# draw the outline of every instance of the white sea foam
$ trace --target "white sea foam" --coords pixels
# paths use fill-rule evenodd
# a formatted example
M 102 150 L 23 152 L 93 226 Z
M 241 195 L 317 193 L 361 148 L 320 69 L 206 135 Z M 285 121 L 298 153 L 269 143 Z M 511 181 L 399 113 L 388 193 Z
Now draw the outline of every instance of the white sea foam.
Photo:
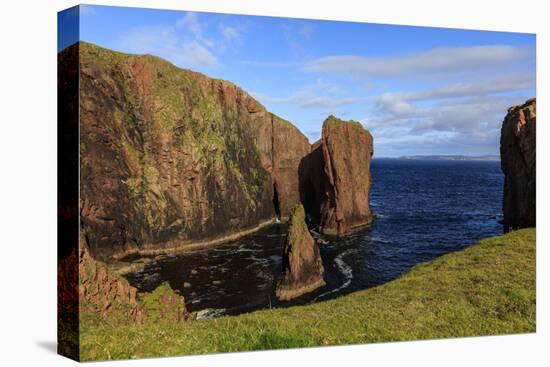
M 337 256 L 334 260 L 334 262 L 342 275 L 344 276 L 345 280 L 343 284 L 336 288 L 321 294 L 314 299 L 313 302 L 317 301 L 318 299 L 325 296 L 339 291 L 346 288 L 350 285 L 353 278 L 353 269 L 342 259 L 346 256 L 357 251 L 356 249 L 350 249 L 343 252 Z
M 210 309 L 206 309 L 198 311 L 197 314 L 196 319 L 199 320 L 204 319 L 208 319 L 220 316 L 224 314 L 226 310 L 225 308 L 218 309 L 214 309 L 208 308 Z

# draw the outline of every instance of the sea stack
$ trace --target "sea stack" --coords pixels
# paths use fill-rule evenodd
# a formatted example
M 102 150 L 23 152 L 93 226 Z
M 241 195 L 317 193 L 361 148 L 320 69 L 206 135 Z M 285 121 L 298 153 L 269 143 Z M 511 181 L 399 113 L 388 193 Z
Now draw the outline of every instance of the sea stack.
M 373 137 L 358 121 L 343 121 L 331 115 L 324 121 L 321 140 L 313 144 L 311 153 L 304 159 L 301 174 L 304 178 L 302 182 L 302 200 L 305 204 L 307 212 L 311 214 L 318 223 L 320 232 L 330 235 L 341 235 L 354 229 L 372 223 L 373 217 L 369 204 L 369 192 L 372 181 L 370 170 L 370 165 L 373 153 Z
M 500 147 L 501 167 L 505 177 L 503 202 L 504 226 L 505 232 L 516 229 L 536 226 L 536 98 L 531 98 L 521 105 L 510 107 L 502 125 Z
M 296 298 L 317 289 L 325 284 L 323 277 L 324 271 L 318 246 L 309 231 L 305 222 L 305 212 L 302 205 L 296 205 L 292 210 L 289 221 L 290 223 L 288 233 L 286 238 L 283 259 L 283 275 L 277 286 L 276 295 L 278 299 L 284 301 Z

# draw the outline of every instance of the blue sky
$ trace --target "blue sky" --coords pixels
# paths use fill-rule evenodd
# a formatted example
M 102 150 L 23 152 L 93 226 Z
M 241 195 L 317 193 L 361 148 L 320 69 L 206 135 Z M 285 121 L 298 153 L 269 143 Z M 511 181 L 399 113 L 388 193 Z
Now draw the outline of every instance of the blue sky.
M 359 120 L 374 136 L 376 157 L 418 154 L 463 154 L 468 155 L 499 154 L 500 125 L 508 107 L 520 103 L 535 95 L 535 35 L 525 34 L 311 20 L 98 6 L 80 6 L 80 39 L 123 52 L 152 54 L 167 59 L 178 66 L 202 72 L 209 76 L 232 81 L 250 93 L 272 112 L 293 122 L 313 142 L 319 138 L 323 120 L 330 114 L 346 119 Z

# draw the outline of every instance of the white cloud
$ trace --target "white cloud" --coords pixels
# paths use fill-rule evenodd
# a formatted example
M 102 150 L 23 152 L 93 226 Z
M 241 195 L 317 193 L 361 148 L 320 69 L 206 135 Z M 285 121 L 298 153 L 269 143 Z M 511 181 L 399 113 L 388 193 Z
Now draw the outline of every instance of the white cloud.
M 206 45 L 197 40 L 185 40 L 179 35 L 174 27 L 151 26 L 135 28 L 130 31 L 123 34 L 119 37 L 119 41 L 128 52 L 139 53 L 148 53 L 165 58 L 180 66 L 194 67 L 197 66 L 214 66 L 218 64 L 217 58 L 213 54 Z
M 339 55 L 322 57 L 308 62 L 303 69 L 310 72 L 351 74 L 356 76 L 379 77 L 416 76 L 428 74 L 454 73 L 468 71 L 477 71 L 481 68 L 492 68 L 496 66 L 518 61 L 532 56 L 532 48 L 520 46 L 498 45 L 488 45 L 484 46 L 454 47 L 436 48 L 426 51 L 391 57 L 368 57 L 352 55 Z
M 375 105 L 378 110 L 383 113 L 387 113 L 393 116 L 397 117 L 414 115 L 415 111 L 415 107 L 406 101 L 400 95 L 392 93 L 386 93 L 380 96 Z
M 339 86 L 324 82 L 320 77 L 313 84 L 305 86 L 291 93 L 285 97 L 276 97 L 270 96 L 260 93 L 254 93 L 254 96 L 264 104 L 276 104 L 293 105 L 297 107 L 305 109 L 334 107 L 359 103 L 359 102 L 367 100 L 364 98 L 348 97 Z
M 119 36 L 119 42 L 128 52 L 153 54 L 160 57 L 165 58 L 179 66 L 188 67 L 211 66 L 215 66 L 219 64 L 218 60 L 214 53 L 214 42 L 203 36 L 203 28 L 196 13 L 188 12 L 172 26 L 151 26 L 135 28 Z
M 234 28 L 229 26 L 221 26 L 221 32 L 225 40 L 229 42 L 232 42 L 239 39 L 240 35 L 238 31 Z
M 174 55 L 175 62 L 186 65 L 197 65 L 214 66 L 218 64 L 218 61 L 211 51 L 204 46 L 196 42 L 190 42 L 182 45 L 180 50 Z
M 147 26 L 134 28 L 120 35 L 118 39 L 122 49 L 134 53 L 149 53 L 167 59 L 179 66 L 186 67 L 198 67 L 202 66 L 209 67 L 219 65 L 218 55 L 224 52 L 230 47 L 234 48 L 242 43 L 241 34 L 237 28 L 221 25 L 219 29 L 215 28 L 208 33 L 208 26 L 200 18 L 198 14 L 193 12 L 188 12 L 173 25 L 153 26 Z M 212 35 L 212 31 L 219 32 L 219 38 L 215 41 L 209 38 L 207 34 Z
M 430 107 L 416 108 L 409 114 L 392 114 L 387 111 L 381 116 L 363 120 L 363 124 L 374 134 L 376 146 L 382 146 L 386 150 L 401 151 L 404 155 L 414 151 L 418 154 L 436 154 L 436 152 L 448 154 L 497 154 L 500 128 L 508 107 L 521 103 L 530 96 L 487 96 L 456 100 L 446 104 L 437 104 Z
M 503 75 L 499 78 L 480 78 L 476 81 L 440 85 L 424 91 L 385 93 L 375 98 L 373 113 L 367 125 L 377 133 L 383 135 L 388 133 L 393 137 L 411 135 L 422 135 L 432 131 L 442 132 L 450 134 L 459 134 L 465 138 L 478 139 L 488 139 L 497 135 L 503 117 L 509 106 L 520 103 L 527 98 L 535 86 L 535 76 L 528 73 L 524 75 L 516 74 Z
M 316 95 L 312 93 L 303 91 L 298 91 L 286 97 L 274 97 L 259 93 L 254 93 L 253 96 L 265 104 L 275 104 L 294 105 L 300 108 L 308 109 L 311 108 L 333 107 L 358 103 L 360 99 L 344 97 L 342 98 L 335 98 Z
M 510 74 L 508 75 L 502 75 L 496 78 L 495 77 L 479 79 L 475 81 L 447 84 L 425 91 L 402 93 L 392 93 L 393 97 L 409 101 L 417 101 L 479 96 L 498 93 L 504 93 L 536 88 L 536 79 L 535 75 L 527 74 Z
M 314 29 L 313 25 L 309 23 L 304 23 L 306 24 L 302 24 L 298 29 L 298 32 L 303 38 L 310 39 L 313 34 L 314 30 Z
M 176 22 L 176 27 L 182 29 L 186 30 L 192 33 L 197 37 L 202 37 L 202 29 L 199 23 L 197 14 L 193 12 L 187 12 L 185 16 Z
M 244 65 L 248 65 L 253 67 L 257 67 L 266 68 L 266 67 L 273 68 L 295 68 L 299 66 L 300 66 L 300 64 L 295 62 L 281 61 L 265 61 L 247 60 L 243 60 L 239 62 Z

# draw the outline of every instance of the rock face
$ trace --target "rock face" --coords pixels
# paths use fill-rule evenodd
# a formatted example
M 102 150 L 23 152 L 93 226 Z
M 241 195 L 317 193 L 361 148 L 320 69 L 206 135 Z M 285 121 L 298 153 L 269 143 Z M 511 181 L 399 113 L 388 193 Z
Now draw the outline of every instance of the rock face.
M 300 133 L 298 129 L 289 122 L 274 116 L 273 117 L 273 178 L 274 202 L 275 208 L 279 217 L 288 218 L 293 207 L 300 202 L 299 175 L 299 168 L 301 161 L 310 151 L 310 145 L 306 137 Z
M 81 311 L 96 314 L 105 319 L 122 317 L 136 324 L 142 323 L 146 319 L 158 320 L 163 319 L 177 322 L 186 320 L 190 316 L 186 309 L 184 298 L 173 291 L 167 283 L 162 284 L 150 293 L 138 294 L 137 289 L 131 286 L 126 279 L 114 273 L 104 264 L 93 259 L 89 253 L 86 237 L 82 231 L 78 262 L 79 286 L 79 302 Z
M 309 151 L 308 139 L 289 123 L 273 115 L 245 92 L 230 82 L 209 78 L 201 74 L 182 69 L 153 56 L 123 54 L 80 42 L 80 132 L 81 218 L 89 237 L 90 251 L 94 258 L 107 259 L 141 251 L 170 248 L 198 242 L 217 240 L 256 228 L 271 221 L 277 216 L 287 217 L 292 206 L 299 202 L 299 182 L 297 174 L 300 161 Z
M 290 218 L 290 225 L 286 239 L 285 244 L 283 260 L 283 275 L 277 286 L 276 295 L 279 300 L 289 300 L 310 292 L 326 284 L 323 279 L 324 270 L 321 259 L 319 249 L 315 241 L 309 232 L 305 220 L 305 212 L 302 205 L 296 205 L 292 211 Z
M 372 179 L 370 173 L 370 164 L 373 153 L 373 139 L 371 135 L 360 123 L 353 121 L 342 121 L 330 115 L 324 122 L 321 140 L 313 145 L 311 152 L 302 162 L 300 169 L 302 178 L 301 183 L 301 195 L 307 212 L 311 214 L 318 223 L 320 232 L 331 235 L 340 235 L 360 226 L 370 224 L 374 218 L 369 205 L 369 192 Z
M 138 303 L 137 296 L 137 290 L 128 283 L 125 279 L 114 274 L 103 264 L 94 260 L 90 255 L 86 245 L 80 246 L 79 262 L 78 267 L 80 276 L 79 291 L 80 304 L 83 311 L 98 314 L 105 319 L 114 313 L 121 314 L 129 320 L 135 323 L 141 323 L 145 317 L 145 312 L 142 306 Z
M 58 89 L 57 93 L 58 113 L 57 139 L 58 145 L 57 163 L 58 167 L 57 174 L 58 179 L 57 196 L 58 209 L 57 213 L 58 253 L 58 352 L 78 361 L 80 352 L 79 345 L 78 272 L 79 221 L 78 186 L 78 158 L 75 153 L 78 149 L 78 122 L 79 48 L 77 44 L 66 48 L 63 52 L 58 54 Z
M 505 175 L 503 206 L 504 220 L 504 227 L 505 231 L 521 228 L 536 226 L 536 98 L 527 101 L 522 105 L 509 108 L 502 125 L 500 148 L 502 170 Z

